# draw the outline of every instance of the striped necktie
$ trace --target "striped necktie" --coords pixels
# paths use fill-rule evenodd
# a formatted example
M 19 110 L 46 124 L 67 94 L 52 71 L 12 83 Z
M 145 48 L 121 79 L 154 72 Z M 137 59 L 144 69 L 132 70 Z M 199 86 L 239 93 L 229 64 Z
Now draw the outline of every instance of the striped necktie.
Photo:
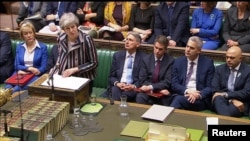
M 160 65 L 160 60 L 157 60 L 156 63 L 153 75 L 153 81 L 151 82 L 156 83 L 160 80 L 159 79 Z
M 187 85 L 190 79 L 194 69 L 193 68 L 195 63 L 194 62 L 190 62 L 190 66 L 188 72 L 186 76 L 186 85 Z

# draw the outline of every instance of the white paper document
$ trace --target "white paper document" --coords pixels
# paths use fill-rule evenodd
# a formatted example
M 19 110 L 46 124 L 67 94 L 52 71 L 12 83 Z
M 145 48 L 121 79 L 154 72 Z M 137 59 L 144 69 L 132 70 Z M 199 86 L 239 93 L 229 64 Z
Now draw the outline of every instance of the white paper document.
M 208 125 L 218 125 L 219 124 L 219 120 L 218 117 L 208 117 L 206 118 L 207 126 L 207 131 L 208 129 Z
M 54 87 L 63 88 L 68 89 L 77 90 L 82 86 L 88 82 L 89 80 L 88 78 L 84 78 L 71 76 L 69 77 L 62 77 L 61 75 L 55 74 L 54 73 L 53 78 Z M 52 81 L 47 79 L 40 85 L 46 86 L 50 86 L 52 85 Z M 48 82 L 49 80 L 49 84 Z
M 141 116 L 142 118 L 154 120 L 163 122 L 167 117 L 174 109 L 174 107 L 164 106 L 155 104 L 153 105 Z
M 103 26 L 97 31 L 101 32 L 99 31 L 108 31 L 115 32 L 115 29 L 111 27 L 107 26 Z

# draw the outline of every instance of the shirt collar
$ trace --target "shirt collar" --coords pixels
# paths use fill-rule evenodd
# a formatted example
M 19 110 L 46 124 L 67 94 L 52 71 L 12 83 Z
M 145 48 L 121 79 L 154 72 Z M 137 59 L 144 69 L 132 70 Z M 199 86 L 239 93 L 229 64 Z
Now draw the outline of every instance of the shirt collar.
M 162 61 L 162 60 L 164 56 L 164 55 L 159 59 L 156 58 L 158 57 L 154 57 L 156 62 L 158 60 Z
M 135 52 L 131 54 L 128 53 L 128 50 L 126 53 L 126 57 L 129 57 L 130 54 L 134 59 L 135 57 L 136 52 Z
M 199 55 L 198 57 L 197 55 L 197 58 L 195 60 L 191 61 L 191 60 L 187 58 L 188 62 L 189 65 L 191 62 L 195 62 L 193 63 L 198 64 Z
M 233 69 L 236 71 L 238 71 L 241 64 L 240 62 L 238 65 L 239 66 L 237 66 Z M 230 71 L 232 69 L 230 66 Z
M 35 38 L 35 47 L 41 48 L 37 40 Z M 27 46 L 26 42 L 22 45 L 26 48 L 27 48 Z
M 176 4 L 176 3 L 175 1 L 172 5 L 168 5 L 168 8 L 170 8 L 170 6 L 174 8 Z

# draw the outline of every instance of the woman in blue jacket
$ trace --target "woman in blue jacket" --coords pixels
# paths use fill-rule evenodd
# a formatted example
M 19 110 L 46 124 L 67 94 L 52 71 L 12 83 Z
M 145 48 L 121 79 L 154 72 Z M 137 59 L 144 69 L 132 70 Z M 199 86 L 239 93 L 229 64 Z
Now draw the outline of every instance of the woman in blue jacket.
M 33 25 L 31 23 L 27 22 L 28 23 L 23 23 L 20 28 L 20 35 L 24 42 L 19 43 L 16 48 L 16 52 L 15 63 L 14 68 L 15 66 L 15 71 L 13 74 L 14 76 L 17 72 L 20 76 L 21 75 L 29 73 L 33 73 L 35 76 L 24 85 L 22 86 L 16 85 L 12 85 L 8 84 L 4 87 L 8 88 L 12 88 L 13 92 L 14 92 L 22 90 L 27 90 L 29 84 L 35 81 L 40 76 L 46 72 L 46 67 L 48 58 L 48 54 L 47 47 L 44 43 L 37 41 L 35 35 L 35 29 Z
M 201 7 L 195 9 L 192 15 L 192 20 L 191 27 L 190 31 L 192 35 L 194 35 L 198 36 L 203 40 L 203 44 L 202 49 L 212 50 L 216 50 L 219 47 L 220 43 L 220 37 L 219 33 L 221 29 L 222 25 L 223 16 L 223 12 L 220 10 L 216 8 L 216 6 L 217 2 L 206 2 L 202 1 L 201 3 Z

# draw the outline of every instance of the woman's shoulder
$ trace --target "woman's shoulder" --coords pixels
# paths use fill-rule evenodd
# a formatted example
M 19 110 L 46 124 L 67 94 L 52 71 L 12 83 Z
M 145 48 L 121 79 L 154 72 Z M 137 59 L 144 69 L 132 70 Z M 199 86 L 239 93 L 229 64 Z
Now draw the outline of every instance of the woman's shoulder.
M 47 48 L 47 46 L 44 42 L 40 41 L 38 41 L 39 46 L 42 48 Z

